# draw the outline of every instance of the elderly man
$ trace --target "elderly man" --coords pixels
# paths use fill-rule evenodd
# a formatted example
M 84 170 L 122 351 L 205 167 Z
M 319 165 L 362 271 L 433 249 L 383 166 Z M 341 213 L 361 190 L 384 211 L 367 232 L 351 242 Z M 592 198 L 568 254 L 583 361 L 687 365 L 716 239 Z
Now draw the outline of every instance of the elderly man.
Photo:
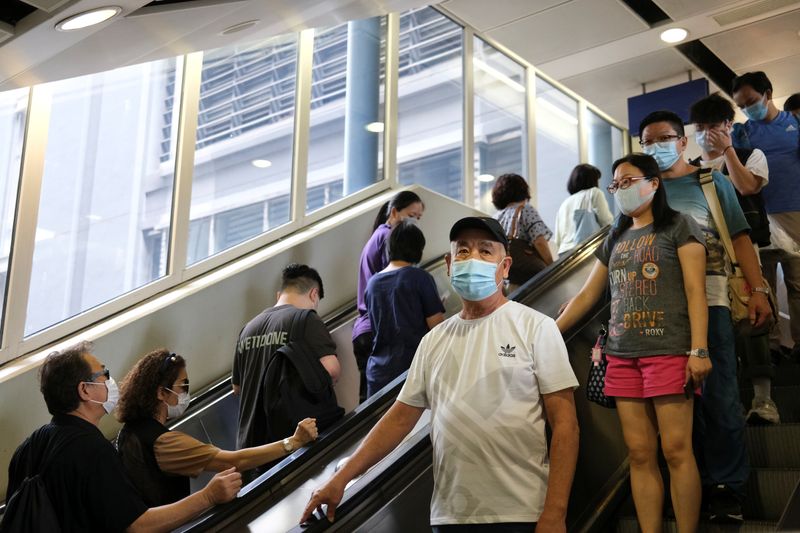
M 170 531 L 217 504 L 233 500 L 241 486 L 241 475 L 231 469 L 216 475 L 204 489 L 173 504 L 148 509 L 128 479 L 118 456 L 111 444 L 98 429 L 100 419 L 113 411 L 119 396 L 116 384 L 103 364 L 92 354 L 90 343 L 82 343 L 49 355 L 41 368 L 40 387 L 49 411 L 53 416 L 52 421 L 34 432 L 15 452 L 9 467 L 9 482 L 7 492 L 8 509 L 4 520 L 13 520 L 15 511 L 12 500 L 25 479 L 38 473 L 46 459 L 51 461 L 46 471 L 41 474 L 50 502 L 63 532 Z
M 532 532 L 538 521 L 538 531 L 565 531 L 566 510 L 578 453 L 578 427 L 572 391 L 578 384 L 571 368 L 563 340 L 553 320 L 521 304 L 507 300 L 500 289 L 511 265 L 505 234 L 497 221 L 484 216 L 460 219 L 450 230 L 451 251 L 446 258 L 452 286 L 464 302 L 462 311 L 434 328 L 422 339 L 398 399 L 347 462 L 324 486 L 314 492 L 301 520 L 307 520 L 315 508 L 327 503 L 327 517 L 333 521 L 336 505 L 341 501 L 346 484 L 386 456 L 411 431 L 425 409 L 431 409 L 435 488 L 431 504 L 431 524 L 436 532 L 467 531 Z M 549 461 L 545 432 L 545 417 L 553 430 Z

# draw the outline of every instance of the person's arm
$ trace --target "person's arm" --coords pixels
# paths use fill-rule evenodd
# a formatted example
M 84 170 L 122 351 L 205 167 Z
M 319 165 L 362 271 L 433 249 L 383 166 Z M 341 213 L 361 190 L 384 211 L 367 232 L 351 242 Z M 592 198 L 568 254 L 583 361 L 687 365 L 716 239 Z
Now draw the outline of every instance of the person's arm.
M 726 130 L 717 130 L 713 129 L 708 131 L 708 141 L 711 143 L 715 150 L 723 152 L 725 163 L 728 170 L 728 174 L 735 188 L 741 195 L 746 196 L 758 193 L 762 187 L 762 178 L 756 175 L 745 167 L 740 161 L 733 146 L 732 139 Z
M 593 307 L 603 294 L 608 280 L 608 269 L 600 260 L 596 260 L 593 268 L 588 278 L 578 294 L 570 300 L 556 321 L 559 330 L 563 333 L 570 329 L 575 323 Z
M 221 450 L 204 468 L 208 471 L 222 471 L 232 467 L 239 471 L 245 471 L 286 456 L 282 441 L 234 451 Z M 306 418 L 299 423 L 293 436 L 289 438 L 292 444 L 292 451 L 296 450 L 317 438 L 316 420 L 311 418 Z
M 426 318 L 426 322 L 429 330 L 433 328 L 440 323 L 445 319 L 444 313 L 440 312 Z
M 532 244 L 542 258 L 545 264 L 548 265 L 554 262 L 548 241 L 546 240 L 544 236 L 539 236 L 534 240 Z
M 689 241 L 678 248 L 677 252 L 682 272 L 689 317 L 691 334 L 691 349 L 708 348 L 708 310 L 706 296 L 705 278 L 706 262 L 706 251 L 703 245 L 695 241 Z M 686 374 L 686 383 L 691 378 L 695 387 L 700 385 L 711 370 L 711 363 L 709 358 L 701 358 L 690 356 L 687 361 Z
M 338 471 L 321 487 L 314 492 L 300 519 L 300 523 L 306 522 L 315 509 L 321 509 L 322 504 L 327 504 L 327 517 L 330 522 L 334 521 L 336 507 L 341 501 L 347 483 L 377 463 L 392 451 L 414 427 L 425 409 L 411 406 L 396 400 L 389 410 L 369 433 L 353 455 L 346 462 L 342 468 Z
M 149 533 L 168 532 L 184 524 L 209 509 L 215 505 L 227 502 L 235 498 L 242 485 L 241 475 L 232 468 L 215 475 L 213 479 L 201 490 L 175 503 L 158 507 L 151 508 L 137 518 L 126 530 L 129 533 L 145 532 Z
M 340 364 L 336 355 L 325 355 L 319 359 L 320 362 L 325 368 L 331 377 L 334 384 L 338 381 L 341 372 L 341 368 Z
M 239 396 L 240 392 L 240 386 L 238 385 L 232 385 L 232 391 L 235 396 Z
M 763 279 L 761 269 L 751 241 L 748 234 L 744 233 L 740 233 L 732 238 L 732 243 L 739 265 L 748 284 L 752 287 L 763 287 Z M 750 323 L 756 327 L 760 327 L 772 314 L 772 310 L 768 300 L 767 296 L 760 292 L 753 291 L 750 298 L 748 306 L 750 314 Z
M 538 521 L 536 531 L 566 531 L 565 521 L 569 497 L 576 467 L 579 445 L 579 428 L 576 414 L 573 388 L 542 395 L 547 419 L 552 431 L 550 447 L 550 467 L 544 509 Z

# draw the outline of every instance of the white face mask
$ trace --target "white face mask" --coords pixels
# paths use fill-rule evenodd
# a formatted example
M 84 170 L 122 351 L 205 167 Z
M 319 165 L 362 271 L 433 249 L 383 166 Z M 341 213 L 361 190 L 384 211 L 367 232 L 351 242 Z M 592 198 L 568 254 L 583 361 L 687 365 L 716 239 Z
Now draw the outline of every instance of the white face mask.
M 167 419 L 174 419 L 180 417 L 186 410 L 190 402 L 190 394 L 187 392 L 178 393 L 164 386 L 164 389 L 177 396 L 179 402 L 175 405 L 171 405 L 165 401 L 164 403 L 167 407 Z
M 90 400 L 91 402 L 101 404 L 107 414 L 111 414 L 117 405 L 119 398 L 119 390 L 117 385 L 113 378 L 109 377 L 105 382 L 85 382 L 86 384 L 95 385 L 104 385 L 107 390 L 107 397 L 106 401 L 102 402 L 95 400 Z

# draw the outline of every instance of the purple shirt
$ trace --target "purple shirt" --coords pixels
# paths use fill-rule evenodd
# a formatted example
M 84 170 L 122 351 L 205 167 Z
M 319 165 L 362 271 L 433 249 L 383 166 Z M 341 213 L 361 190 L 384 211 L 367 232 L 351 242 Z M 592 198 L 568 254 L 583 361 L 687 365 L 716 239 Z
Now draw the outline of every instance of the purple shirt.
M 360 259 L 357 293 L 357 306 L 359 315 L 354 322 L 352 337 L 354 339 L 363 334 L 371 331 L 371 327 L 367 312 L 365 295 L 368 282 L 374 274 L 384 269 L 389 264 L 386 242 L 393 227 L 388 224 L 381 224 L 374 232 L 364 247 L 361 254 Z

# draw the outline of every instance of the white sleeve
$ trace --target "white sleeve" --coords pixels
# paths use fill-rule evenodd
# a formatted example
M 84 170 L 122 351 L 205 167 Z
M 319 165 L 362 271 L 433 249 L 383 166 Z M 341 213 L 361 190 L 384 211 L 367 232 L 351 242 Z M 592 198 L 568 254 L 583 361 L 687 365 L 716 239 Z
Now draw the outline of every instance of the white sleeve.
M 561 244 L 564 240 L 564 223 L 562 218 L 564 218 L 565 206 L 567 200 L 561 204 L 557 213 L 555 221 L 554 234 L 554 243 L 557 250 L 560 248 Z
M 598 220 L 601 226 L 605 226 L 613 222 L 613 216 L 609 208 L 608 203 L 604 194 L 599 188 L 594 188 L 592 191 L 592 199 L 593 205 L 597 214 Z
M 534 356 L 534 371 L 538 382 L 538 386 L 541 394 L 547 394 L 566 389 L 574 389 L 579 385 L 570 363 L 567 350 L 560 332 L 554 320 L 548 317 L 543 317 L 535 330 L 532 349 Z
M 425 338 L 431 334 L 429 333 L 420 343 L 415 354 L 408 372 L 406 380 L 396 400 L 413 407 L 428 409 L 430 407 L 427 395 L 427 379 L 426 358 L 424 354 L 426 345 Z
M 752 153 L 747 160 L 745 164 L 745 168 L 751 171 L 753 174 L 762 178 L 761 183 L 762 188 L 768 184 L 768 176 L 769 172 L 767 159 L 764 153 L 758 149 L 754 149 Z

